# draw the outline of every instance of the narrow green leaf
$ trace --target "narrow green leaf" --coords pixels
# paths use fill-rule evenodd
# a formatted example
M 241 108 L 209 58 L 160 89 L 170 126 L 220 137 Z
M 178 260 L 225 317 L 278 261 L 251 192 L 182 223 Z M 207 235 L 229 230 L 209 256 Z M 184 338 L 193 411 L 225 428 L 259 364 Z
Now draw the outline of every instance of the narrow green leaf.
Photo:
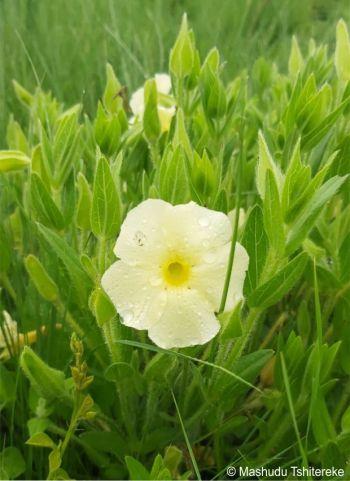
M 150 474 L 144 466 L 137 460 L 131 456 L 127 456 L 126 455 L 125 460 L 129 473 L 131 481 L 132 480 L 149 480 L 150 478 Z
M 91 218 L 91 227 L 94 234 L 98 237 L 110 238 L 116 236 L 120 228 L 122 212 L 121 200 L 112 176 L 109 164 L 105 157 L 100 157 L 96 171 L 93 192 Z
M 258 307 L 264 309 L 277 303 L 295 284 L 301 276 L 306 266 L 308 258 L 307 253 L 301 253 L 291 261 L 268 281 L 260 286 L 252 292 L 248 298 L 248 303 L 250 307 Z
M 22 170 L 29 166 L 31 162 L 31 160 L 27 155 L 22 152 L 15 150 L 2 150 L 0 153 L 0 173 L 12 172 L 13 171 Z
M 264 209 L 264 225 L 269 241 L 270 247 L 282 257 L 284 249 L 284 227 L 282 211 L 279 195 L 279 193 L 275 178 L 271 170 L 267 170 L 266 174 L 265 195 L 263 207 Z
M 268 240 L 264 229 L 263 220 L 263 214 L 259 205 L 255 205 L 251 211 L 247 220 L 242 239 L 242 244 L 247 250 L 249 257 L 249 264 L 248 271 L 244 287 L 245 294 L 247 295 L 257 287 L 261 273 L 265 264 L 268 247 Z
M 31 181 L 30 190 L 32 207 L 36 215 L 37 220 L 46 226 L 58 230 L 63 229 L 65 222 L 62 214 L 49 193 L 41 179 L 36 173 L 31 173 Z
M 198 480 L 200 481 L 201 477 L 197 462 L 196 461 L 187 433 L 185 428 L 179 408 L 174 394 L 172 390 L 171 391 L 171 392 L 176 409 L 185 440 L 190 456 L 191 460 L 193 466 Z
M 269 170 L 273 173 L 277 185 L 279 190 L 282 183 L 283 177 L 281 172 L 278 166 L 275 162 L 268 148 L 267 144 L 263 135 L 261 131 L 259 131 L 259 156 L 256 171 L 256 183 L 258 191 L 262 199 L 264 199 L 265 195 L 266 172 Z
M 336 176 L 330 179 L 321 186 L 312 197 L 307 204 L 288 233 L 286 249 L 287 253 L 292 253 L 297 249 L 313 227 L 318 216 L 325 204 L 334 196 L 346 179 L 347 176 L 342 177 Z
M 344 20 L 340 19 L 337 24 L 336 31 L 336 40 L 335 61 L 335 65 L 337 73 L 339 79 L 343 81 L 350 81 L 350 41 L 347 26 Z
M 65 267 L 67 274 L 71 280 L 78 299 L 84 306 L 86 304 L 92 284 L 90 279 L 83 268 L 77 255 L 70 245 L 61 237 L 45 227 L 39 224 L 38 227 L 39 231 L 51 249 L 53 255 L 57 256 L 62 262 Z

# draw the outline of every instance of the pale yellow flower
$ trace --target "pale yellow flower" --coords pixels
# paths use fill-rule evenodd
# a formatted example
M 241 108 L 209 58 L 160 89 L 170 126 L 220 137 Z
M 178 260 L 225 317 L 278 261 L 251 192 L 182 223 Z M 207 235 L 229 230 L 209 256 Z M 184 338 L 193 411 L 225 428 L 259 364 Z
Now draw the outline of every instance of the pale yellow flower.
M 162 132 L 169 130 L 170 126 L 171 120 L 175 113 L 175 105 L 169 105 L 169 102 L 165 102 L 163 97 L 168 96 L 171 90 L 171 80 L 169 75 L 164 73 L 159 73 L 154 75 L 158 94 L 158 113 Z M 133 116 L 130 120 L 131 125 L 138 120 L 142 120 L 145 108 L 144 95 L 144 87 L 141 87 L 132 94 L 130 101 L 130 106 Z
M 123 224 L 114 251 L 119 260 L 112 264 L 102 277 L 102 286 L 111 299 L 125 324 L 136 329 L 146 329 L 150 338 L 159 346 L 165 348 L 182 347 L 206 343 L 216 335 L 220 326 L 215 314 L 218 310 L 222 295 L 228 261 L 232 234 L 232 227 L 227 215 L 200 206 L 193 202 L 174 206 L 162 200 L 148 199 L 129 212 Z M 237 243 L 225 310 L 230 310 L 243 298 L 243 286 L 249 259 L 244 247 Z

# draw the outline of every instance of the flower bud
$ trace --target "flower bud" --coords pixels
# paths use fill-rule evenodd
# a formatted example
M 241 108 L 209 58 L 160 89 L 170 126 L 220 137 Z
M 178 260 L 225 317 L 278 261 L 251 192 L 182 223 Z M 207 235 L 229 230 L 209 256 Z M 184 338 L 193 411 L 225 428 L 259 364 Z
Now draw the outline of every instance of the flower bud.
M 30 347 L 25 346 L 20 358 L 20 365 L 26 375 L 34 388 L 40 396 L 50 401 L 57 399 L 62 399 L 67 401 L 70 399 L 65 387 L 65 378 L 63 372 L 49 367 Z
M 49 275 L 41 263 L 38 258 L 33 255 L 28 255 L 25 261 L 25 266 L 28 273 L 36 288 L 42 297 L 48 301 L 53 302 L 57 301 L 59 293 L 57 285 Z
M 92 294 L 90 298 L 90 307 L 95 316 L 98 323 L 101 328 L 106 322 L 111 320 L 116 314 L 115 308 L 109 299 L 101 288 L 97 288 Z
M 0 153 L 0 172 L 9 172 L 13 171 L 22 170 L 29 166 L 31 162 L 31 159 L 21 151 L 11 150 L 2 150 Z
M 170 54 L 170 70 L 176 78 L 182 79 L 187 76 L 190 75 L 194 64 L 194 58 L 195 54 L 193 45 L 189 30 L 188 29 L 187 18 L 186 14 L 184 14 L 182 22 L 178 36 Z
M 202 67 L 200 77 L 200 84 L 202 104 L 206 115 L 210 120 L 220 118 L 225 115 L 227 106 L 226 93 L 223 85 L 219 77 L 218 69 L 219 65 L 219 57 L 216 49 L 212 49 L 209 53 Z

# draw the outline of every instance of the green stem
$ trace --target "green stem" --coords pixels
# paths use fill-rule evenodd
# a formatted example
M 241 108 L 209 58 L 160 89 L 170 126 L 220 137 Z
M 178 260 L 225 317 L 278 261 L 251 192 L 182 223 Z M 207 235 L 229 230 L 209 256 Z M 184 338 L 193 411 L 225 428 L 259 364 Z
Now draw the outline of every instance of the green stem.
M 112 362 L 119 362 L 121 359 L 119 346 L 114 338 L 112 330 L 113 326 L 114 325 L 112 324 L 117 322 L 115 318 L 114 318 L 110 321 L 108 321 L 103 324 L 102 329 L 103 333 L 110 355 Z
M 232 269 L 234 260 L 235 250 L 238 235 L 239 213 L 240 209 L 241 193 L 241 179 L 242 175 L 243 153 L 243 130 L 242 128 L 241 150 L 241 154 L 238 159 L 237 174 L 236 202 L 235 209 L 235 217 L 234 230 L 232 238 L 229 257 L 225 280 L 221 301 L 218 313 L 220 314 L 224 311 L 230 283 L 232 273 Z
M 70 421 L 70 423 L 61 446 L 60 453 L 61 459 L 63 459 L 64 454 L 67 447 L 71 439 L 75 432 L 79 420 L 78 415 L 81 405 L 81 393 L 78 391 L 76 391 L 75 396 L 75 400 L 74 407 Z
M 90 335 L 88 335 L 74 318 L 71 313 L 67 310 L 65 306 L 59 298 L 54 304 L 59 314 L 67 323 L 73 332 L 75 332 L 80 338 L 85 339 L 87 344 L 94 354 L 95 357 L 102 367 L 104 367 L 105 363 L 103 359 L 100 355 L 95 348 L 96 346 Z

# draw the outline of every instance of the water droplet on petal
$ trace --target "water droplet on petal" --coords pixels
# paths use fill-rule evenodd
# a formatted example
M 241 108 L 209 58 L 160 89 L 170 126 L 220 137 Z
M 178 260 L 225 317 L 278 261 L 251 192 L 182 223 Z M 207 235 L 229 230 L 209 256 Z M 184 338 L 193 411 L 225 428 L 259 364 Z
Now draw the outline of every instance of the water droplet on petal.
M 151 286 L 155 287 L 160 285 L 161 283 L 162 282 L 160 277 L 158 276 L 154 276 L 150 278 L 150 282 Z
M 131 322 L 134 316 L 132 311 L 130 310 L 131 311 L 127 310 L 129 311 L 125 311 L 123 315 L 124 322 L 127 323 Z
M 203 258 L 206 263 L 210 264 L 214 263 L 217 257 L 218 256 L 214 253 L 212 252 L 207 252 L 204 256 Z
M 199 225 L 203 227 L 207 227 L 210 223 L 209 219 L 206 217 L 202 217 L 198 219 L 198 221 Z

